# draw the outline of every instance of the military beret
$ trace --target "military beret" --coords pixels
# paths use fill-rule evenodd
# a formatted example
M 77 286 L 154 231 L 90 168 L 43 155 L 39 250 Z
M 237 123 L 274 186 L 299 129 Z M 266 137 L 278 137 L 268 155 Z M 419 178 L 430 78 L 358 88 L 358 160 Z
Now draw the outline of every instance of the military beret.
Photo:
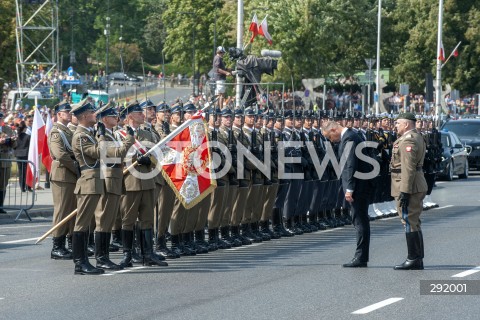
M 66 111 L 70 112 L 72 109 L 72 108 L 70 104 L 67 100 L 62 100 L 59 104 L 55 105 L 54 110 L 54 112 L 55 114 L 61 111 Z
M 404 112 L 406 113 L 402 113 L 398 115 L 397 119 L 405 119 L 407 120 L 416 121 L 415 115 L 414 114 L 409 112 Z
M 79 104 L 74 104 L 70 112 L 76 116 L 77 116 L 87 111 L 95 111 L 95 107 L 91 99 L 86 98 L 78 103 Z

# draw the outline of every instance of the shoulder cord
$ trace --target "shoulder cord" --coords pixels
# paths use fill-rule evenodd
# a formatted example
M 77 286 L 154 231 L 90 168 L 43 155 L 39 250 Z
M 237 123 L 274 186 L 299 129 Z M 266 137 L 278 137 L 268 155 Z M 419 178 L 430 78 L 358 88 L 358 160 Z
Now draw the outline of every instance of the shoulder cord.
M 98 163 L 98 158 L 95 162 L 91 167 L 86 161 L 83 152 L 82 141 L 81 136 L 82 138 L 82 134 L 80 134 L 80 148 L 82 156 L 82 158 L 86 166 L 91 169 L 95 169 Z M 92 143 L 96 144 L 95 140 L 90 136 L 89 135 L 85 135 Z
M 73 152 L 72 146 L 70 144 L 67 139 L 65 134 L 61 129 L 57 127 L 58 132 L 59 132 L 64 144 L 67 151 L 72 152 Z

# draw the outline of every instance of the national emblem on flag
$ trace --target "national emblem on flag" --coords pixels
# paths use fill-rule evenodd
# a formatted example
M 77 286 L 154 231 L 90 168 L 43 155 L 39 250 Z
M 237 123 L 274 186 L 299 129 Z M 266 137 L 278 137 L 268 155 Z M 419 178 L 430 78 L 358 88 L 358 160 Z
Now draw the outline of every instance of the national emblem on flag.
M 208 142 L 208 137 L 206 125 L 201 115 L 195 115 L 189 123 L 189 125 L 176 135 L 171 138 L 161 149 L 162 160 L 161 160 L 163 176 L 185 208 L 189 209 L 197 204 L 215 189 L 216 183 L 210 170 L 211 160 L 210 150 L 207 146 Z

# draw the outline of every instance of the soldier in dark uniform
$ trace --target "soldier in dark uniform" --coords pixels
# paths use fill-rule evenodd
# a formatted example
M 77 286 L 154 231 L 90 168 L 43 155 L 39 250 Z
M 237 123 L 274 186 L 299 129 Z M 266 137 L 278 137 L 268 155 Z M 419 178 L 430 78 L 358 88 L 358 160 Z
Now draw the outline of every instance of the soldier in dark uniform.
M 420 270 L 424 268 L 423 264 L 424 252 L 420 216 L 423 206 L 422 202 L 428 189 L 423 172 L 423 163 L 426 150 L 426 146 L 422 136 L 415 129 L 415 116 L 411 113 L 404 113 L 399 115 L 396 121 L 396 126 L 397 132 L 400 137 L 394 142 L 391 164 L 391 175 L 392 179 L 391 194 L 396 200 L 397 208 L 398 213 L 405 227 L 408 255 L 406 261 L 402 264 L 395 266 L 394 270 Z
M 154 176 L 152 172 L 153 166 L 150 156 L 144 156 L 145 150 L 143 145 L 136 145 L 136 148 L 127 154 L 127 160 L 132 160 L 136 159 L 137 165 L 125 175 L 125 180 L 126 194 L 122 196 L 121 206 L 122 216 L 122 234 L 123 252 L 124 256 L 120 264 L 123 267 L 127 267 L 132 266 L 132 256 L 134 232 L 133 230 L 138 218 L 137 226 L 140 231 L 140 243 L 144 265 L 150 265 L 167 266 L 168 264 L 164 261 L 164 257 L 156 255 L 153 251 L 153 236 L 154 206 L 156 199 L 154 199 L 155 185 Z M 141 107 L 136 103 L 132 103 L 123 111 L 126 115 L 126 124 L 125 131 L 129 130 L 127 126 L 131 127 L 138 142 L 147 141 L 153 144 L 151 132 L 141 129 L 140 126 L 144 121 L 145 116 Z M 120 129 L 118 132 L 123 139 L 125 135 Z
M 135 142 L 133 129 L 128 128 L 123 145 L 119 146 L 121 140 L 116 137 L 113 130 L 116 126 L 118 122 L 118 114 L 115 109 L 113 104 L 108 103 L 96 112 L 101 121 L 98 125 L 98 136 L 99 144 L 102 149 L 100 165 L 102 177 L 105 183 L 105 188 L 104 192 L 100 197 L 99 203 L 101 214 L 94 217 L 96 221 L 95 236 L 95 257 L 97 262 L 96 267 L 108 270 L 118 270 L 123 268 L 113 263 L 110 259 L 109 254 L 109 248 L 111 236 L 111 231 L 116 217 L 120 207 L 121 196 L 125 189 L 123 174 L 123 161 L 126 154 L 129 149 Z M 113 154 L 116 158 L 109 158 Z
M 50 177 L 52 192 L 54 209 L 53 218 L 53 225 L 57 224 L 62 220 L 70 213 L 76 209 L 76 200 L 74 192 L 77 180 L 80 175 L 80 170 L 72 149 L 72 143 L 73 133 L 67 126 L 71 119 L 71 106 L 66 100 L 62 100 L 54 109 L 57 120 L 52 126 L 48 139 L 48 144 L 51 156 L 53 160 L 51 166 Z M 75 219 L 71 219 L 70 221 L 53 232 L 53 247 L 51 253 L 51 259 L 72 259 L 72 255 L 65 247 L 66 234 L 73 234 L 73 228 L 75 223 Z
M 273 207 L 272 220 L 273 231 L 280 235 L 282 237 L 290 237 L 294 236 L 294 233 L 286 229 L 285 228 L 283 220 L 283 209 L 287 191 L 288 189 L 288 180 L 280 176 L 279 170 L 285 170 L 285 164 L 280 162 L 278 158 L 278 154 L 281 152 L 285 152 L 283 144 L 284 142 L 284 136 L 283 132 L 284 128 L 284 121 L 285 117 L 293 117 L 292 111 L 288 110 L 284 112 L 286 113 L 279 112 L 275 115 L 276 119 L 273 130 L 275 135 L 275 141 L 277 148 L 277 154 L 276 164 L 278 179 L 278 184 L 279 184 Z
M 13 149 L 16 144 L 16 140 L 12 139 L 14 135 L 14 131 L 4 122 L 4 114 L 0 112 L 0 160 L 8 160 L 12 159 Z M 0 161 L 0 214 L 4 214 L 7 212 L 3 209 L 6 190 L 11 174 L 11 169 L 12 161 Z

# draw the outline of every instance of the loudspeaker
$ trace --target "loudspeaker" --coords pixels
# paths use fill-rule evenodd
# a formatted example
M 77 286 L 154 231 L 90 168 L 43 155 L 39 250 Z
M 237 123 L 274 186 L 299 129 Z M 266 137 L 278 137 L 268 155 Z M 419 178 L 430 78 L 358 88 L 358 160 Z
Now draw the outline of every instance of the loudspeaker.
M 426 73 L 425 78 L 426 85 L 425 87 L 426 92 L 425 101 L 428 102 L 433 102 L 433 90 L 434 92 L 433 83 L 433 75 L 430 73 Z

